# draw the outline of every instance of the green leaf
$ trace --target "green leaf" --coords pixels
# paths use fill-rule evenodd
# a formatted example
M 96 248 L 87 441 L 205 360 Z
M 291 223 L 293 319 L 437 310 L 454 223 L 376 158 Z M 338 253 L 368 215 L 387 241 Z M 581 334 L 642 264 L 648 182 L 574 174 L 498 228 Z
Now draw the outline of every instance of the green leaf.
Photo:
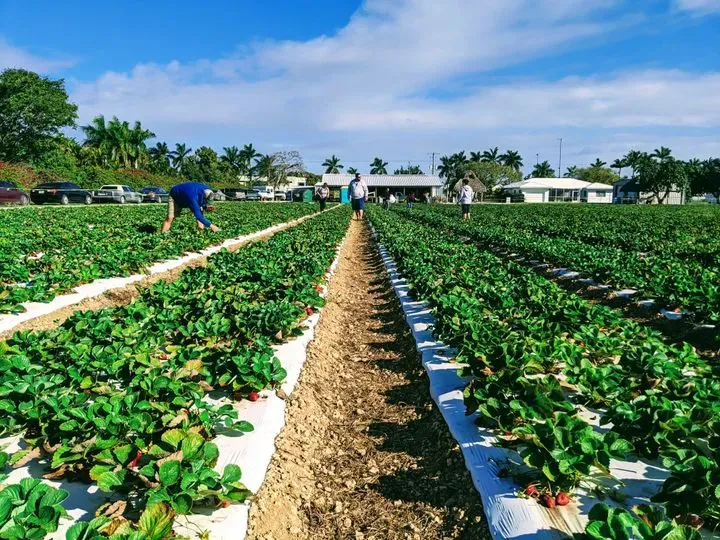
M 149 540 L 162 540 L 171 535 L 172 531 L 173 520 L 175 513 L 169 505 L 165 503 L 157 503 L 148 505 L 138 521 L 138 529 L 147 536 Z
M 166 443 L 170 445 L 173 449 L 177 449 L 180 444 L 184 438 L 184 432 L 180 429 L 172 429 L 167 431 L 161 436 L 161 440 Z
M 189 432 L 183 440 L 181 444 L 181 450 L 182 450 L 184 459 L 189 460 L 195 459 L 205 443 L 205 441 L 202 436 L 193 432 Z
M 191 512 L 192 506 L 192 499 L 189 495 L 185 494 L 180 494 L 173 499 L 172 504 L 173 509 L 179 514 L 187 514 Z
M 239 466 L 235 464 L 228 464 L 225 468 L 222 475 L 221 482 L 224 484 L 230 484 L 236 482 L 240 480 L 242 476 L 241 470 Z
M 163 463 L 159 468 L 158 477 L 161 484 L 165 486 L 169 486 L 176 483 L 180 479 L 181 471 L 181 465 L 179 461 L 175 460 L 171 460 Z

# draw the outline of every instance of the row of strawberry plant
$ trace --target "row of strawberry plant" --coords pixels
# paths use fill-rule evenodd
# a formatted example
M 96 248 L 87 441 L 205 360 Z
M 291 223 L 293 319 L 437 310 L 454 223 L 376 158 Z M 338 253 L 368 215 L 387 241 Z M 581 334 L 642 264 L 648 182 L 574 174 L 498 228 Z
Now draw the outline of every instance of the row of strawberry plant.
M 204 232 L 199 234 L 190 213 L 183 214 L 168 234 L 154 234 L 164 220 L 165 206 L 118 207 L 26 208 L 0 213 L 0 229 L 4 232 L 0 241 L 0 313 L 23 312 L 22 303 L 29 301 L 50 301 L 56 294 L 68 291 L 73 287 L 100 278 L 125 276 L 143 271 L 154 262 L 177 257 L 185 253 L 199 250 L 228 238 L 234 238 L 312 213 L 315 209 L 311 204 L 289 204 L 267 205 L 250 203 L 241 205 L 224 204 L 212 217 L 221 228 L 220 233 Z
M 720 207 L 708 205 L 664 206 L 635 206 L 556 204 L 539 205 L 481 205 L 473 207 L 473 214 L 478 221 L 509 230 L 527 232 L 536 237 L 556 237 L 577 241 L 594 246 L 602 245 L 629 251 L 665 253 L 682 258 L 716 266 L 720 266 Z
M 557 488 L 570 489 L 582 481 L 594 470 L 608 474 L 609 457 L 623 457 L 633 446 L 616 432 L 599 438 L 589 425 L 575 416 L 575 407 L 568 401 L 555 376 L 542 374 L 565 370 L 570 380 L 581 378 L 587 366 L 628 366 L 627 378 L 636 373 L 637 387 L 626 391 L 617 383 L 616 404 L 643 389 L 642 379 L 653 370 L 679 374 L 678 368 L 708 369 L 690 348 L 678 349 L 665 346 L 657 335 L 623 319 L 619 314 L 601 306 L 591 306 L 520 266 L 502 261 L 473 245 L 462 245 L 438 238 L 437 231 L 386 215 L 373 213 L 383 237 L 418 296 L 436 306 L 436 334 L 458 348 L 458 359 L 470 363 L 465 372 L 475 377 L 464 393 L 469 410 L 480 410 L 484 424 L 500 429 L 502 444 L 519 448 L 526 464 L 538 470 L 542 479 Z M 592 393 L 580 399 L 594 401 Z
M 17 333 L 0 346 L 0 435 L 21 434 L 27 447 L 10 458 L 15 467 L 42 456 L 49 461 L 47 477 L 94 482 L 101 491 L 127 495 L 127 508 L 106 527 L 133 526 L 127 521 L 149 505 L 165 504 L 175 513 L 189 513 L 199 504 L 225 504 L 248 497 L 236 465 L 228 465 L 222 475 L 214 470 L 219 450 L 210 440 L 220 430 L 248 431 L 253 427 L 239 419 L 232 404 L 212 405 L 204 398 L 210 390 L 224 391 L 236 399 L 257 399 L 257 390 L 278 385 L 286 376 L 270 345 L 301 332 L 302 321 L 323 303 L 318 287 L 345 232 L 348 214 L 335 210 L 232 253 L 224 251 L 210 257 L 208 266 L 184 270 L 178 282 L 155 284 L 127 306 L 75 314 L 55 330 Z
M 712 262 L 687 259 L 665 251 L 646 254 L 613 246 L 591 244 L 569 238 L 539 235 L 535 230 L 509 227 L 505 224 L 497 224 L 490 219 L 484 219 L 483 206 L 476 210 L 475 222 L 459 222 L 454 208 L 433 206 L 413 208 L 412 217 L 423 222 L 449 229 L 458 234 L 468 236 L 483 244 L 519 253 L 530 259 L 541 260 L 582 272 L 609 285 L 620 288 L 633 288 L 641 291 L 645 297 L 660 299 L 672 308 L 678 307 L 696 312 L 699 318 L 714 322 L 720 321 L 720 265 L 715 257 Z M 606 224 L 608 234 L 612 235 L 612 221 Z

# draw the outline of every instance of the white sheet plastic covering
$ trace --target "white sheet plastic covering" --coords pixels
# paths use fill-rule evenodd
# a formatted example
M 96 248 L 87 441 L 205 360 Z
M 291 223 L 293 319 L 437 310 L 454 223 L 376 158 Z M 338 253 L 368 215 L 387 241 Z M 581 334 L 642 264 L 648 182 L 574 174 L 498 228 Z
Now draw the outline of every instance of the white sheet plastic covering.
M 22 313 L 0 315 L 0 334 L 8 331 L 22 323 L 53 312 L 65 307 L 77 304 L 84 300 L 98 296 L 109 290 L 125 287 L 152 275 L 172 270 L 199 258 L 208 256 L 219 251 L 224 248 L 229 248 L 255 239 L 264 235 L 296 225 L 318 214 L 310 214 L 292 221 L 272 226 L 263 230 L 239 237 L 226 240 L 221 244 L 209 247 L 197 253 L 190 253 L 180 258 L 158 262 L 149 267 L 145 273 L 132 275 L 127 277 L 102 278 L 87 284 L 80 285 L 74 288 L 73 292 L 57 296 L 50 302 L 27 302 L 22 305 L 27 309 Z
M 570 505 L 552 510 L 546 509 L 533 500 L 519 497 L 516 493 L 519 487 L 509 478 L 499 478 L 497 472 L 509 462 L 519 463 L 520 459 L 516 452 L 494 446 L 496 441 L 492 431 L 480 428 L 475 424 L 477 413 L 466 417 L 462 391 L 467 382 L 456 373 L 461 364 L 450 362 L 454 351 L 433 337 L 431 329 L 435 319 L 426 303 L 416 301 L 408 295 L 408 283 L 397 273 L 394 261 L 381 245 L 380 250 L 384 263 L 390 274 L 392 285 L 398 297 L 422 358 L 423 365 L 428 375 L 431 396 L 438 406 L 454 439 L 458 442 L 474 484 L 480 494 L 492 537 L 498 539 L 550 539 L 565 538 L 583 530 L 587 521 L 587 513 L 598 500 L 581 489 Z M 613 476 L 624 484 L 621 490 L 628 498 L 624 503 L 626 507 L 649 502 L 649 498 L 658 491 L 669 472 L 657 464 L 645 461 L 613 461 L 610 466 Z M 598 413 L 580 408 L 580 416 L 600 431 Z M 605 499 L 606 504 L 615 504 L 609 499 Z
M 243 474 L 242 482 L 255 494 L 260 489 L 275 450 L 275 440 L 285 424 L 285 402 L 272 389 L 261 392 L 259 401 L 233 402 L 240 419 L 249 421 L 255 428 L 251 433 L 219 435 L 214 441 L 218 446 L 220 454 L 216 470 L 221 471 L 228 464 L 234 463 L 240 466 Z M 179 534 L 195 538 L 205 531 L 209 532 L 211 540 L 242 540 L 247 532 L 250 502 L 217 509 L 199 509 L 198 513 L 187 516 L 177 516 L 174 530 Z M 111 499 L 109 495 L 98 490 L 96 486 L 70 482 L 43 480 L 49 485 L 67 490 L 70 494 L 63 504 L 73 520 L 61 520 L 59 530 L 47 537 L 51 540 L 64 540 L 67 529 L 77 520 L 91 520 L 96 509 Z M 297 385 L 306 357 L 306 350 L 314 335 L 314 330 L 320 319 L 320 313 L 315 313 L 306 320 L 303 334 L 288 342 L 274 346 L 275 354 L 287 372 L 287 377 L 280 388 L 289 396 Z M 42 478 L 45 468 L 45 462 L 34 460 L 26 466 L 13 470 L 5 483 L 15 483 L 26 477 Z M 18 444 L 19 436 L 0 438 L 0 447 L 11 453 L 21 448 Z M 326 275 L 328 281 L 336 269 L 344 240 L 338 248 L 338 253 Z M 322 297 L 326 295 L 328 286 L 323 286 Z

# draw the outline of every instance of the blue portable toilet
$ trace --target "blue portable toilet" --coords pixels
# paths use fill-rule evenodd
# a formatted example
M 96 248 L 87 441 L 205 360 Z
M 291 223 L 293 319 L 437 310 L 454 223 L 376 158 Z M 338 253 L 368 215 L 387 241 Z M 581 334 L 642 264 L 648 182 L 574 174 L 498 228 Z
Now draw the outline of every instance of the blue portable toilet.
M 340 202 L 344 204 L 349 202 L 349 190 L 348 186 L 344 186 L 340 188 Z

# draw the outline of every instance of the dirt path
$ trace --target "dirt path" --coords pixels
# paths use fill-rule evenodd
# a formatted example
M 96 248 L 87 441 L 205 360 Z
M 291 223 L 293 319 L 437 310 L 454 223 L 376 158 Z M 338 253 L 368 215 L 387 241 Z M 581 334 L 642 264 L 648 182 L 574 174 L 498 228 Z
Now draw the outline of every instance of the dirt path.
M 471 483 L 459 450 L 430 397 L 426 379 L 412 340 L 366 225 L 353 221 L 314 341 L 310 345 L 302 379 L 289 404 L 287 424 L 278 441 L 278 447 L 264 485 L 251 507 L 249 540 L 315 539 L 458 538 L 489 538 L 478 495 Z

